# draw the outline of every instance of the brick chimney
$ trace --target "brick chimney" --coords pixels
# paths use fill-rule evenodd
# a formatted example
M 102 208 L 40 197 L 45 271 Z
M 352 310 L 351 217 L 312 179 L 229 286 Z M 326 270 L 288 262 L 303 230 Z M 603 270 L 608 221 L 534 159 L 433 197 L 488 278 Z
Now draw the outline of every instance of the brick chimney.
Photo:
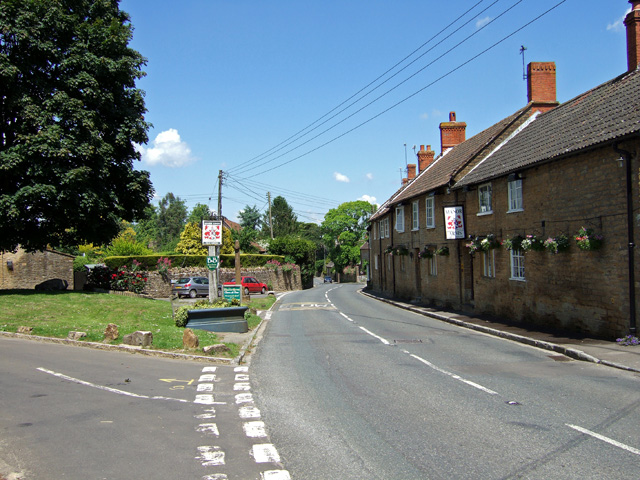
M 455 112 L 450 112 L 449 117 L 449 122 L 444 122 L 440 123 L 441 141 L 441 153 L 443 153 L 447 150 L 465 141 L 466 137 L 466 122 L 457 122 Z
M 628 71 L 633 71 L 638 68 L 640 61 L 640 0 L 628 0 L 632 5 L 632 10 L 625 18 L 624 23 L 626 27 L 627 37 L 627 49 Z
M 556 94 L 556 67 L 555 62 L 532 62 L 528 64 L 527 75 L 528 102 L 533 104 L 533 108 L 545 112 L 554 108 L 558 105 Z
M 435 151 L 431 150 L 431 146 L 427 144 L 427 149 L 425 150 L 424 145 L 421 145 L 419 150 L 417 154 L 418 158 L 419 170 L 420 173 L 424 171 L 433 161 L 435 156 Z
M 407 180 L 410 181 L 414 180 L 416 176 L 416 165 L 414 164 L 408 164 L 407 167 Z

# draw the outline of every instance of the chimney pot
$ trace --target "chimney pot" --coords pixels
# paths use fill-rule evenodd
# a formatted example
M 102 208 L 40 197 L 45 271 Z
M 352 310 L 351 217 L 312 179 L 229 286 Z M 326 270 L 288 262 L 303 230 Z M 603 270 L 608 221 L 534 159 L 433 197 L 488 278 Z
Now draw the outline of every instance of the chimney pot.
M 466 137 L 466 123 L 456 121 L 456 112 L 450 112 L 449 117 L 450 122 L 444 122 L 440 124 L 441 148 L 441 152 L 443 153 L 447 150 L 465 141 Z
M 414 180 L 416 176 L 416 165 L 414 164 L 411 164 L 407 165 L 407 175 L 408 181 Z
M 626 27 L 627 41 L 627 51 L 628 71 L 633 71 L 637 69 L 640 63 L 640 0 L 628 0 L 632 5 L 632 10 L 625 18 L 624 23 Z
M 456 115 L 455 111 L 451 111 L 449 115 L 449 121 L 451 122 L 455 122 L 456 120 Z
M 430 144 L 425 151 L 424 146 L 422 144 L 421 149 L 418 153 L 418 164 L 420 173 L 424 171 L 429 165 L 429 164 L 433 162 L 436 153 L 432 150 Z

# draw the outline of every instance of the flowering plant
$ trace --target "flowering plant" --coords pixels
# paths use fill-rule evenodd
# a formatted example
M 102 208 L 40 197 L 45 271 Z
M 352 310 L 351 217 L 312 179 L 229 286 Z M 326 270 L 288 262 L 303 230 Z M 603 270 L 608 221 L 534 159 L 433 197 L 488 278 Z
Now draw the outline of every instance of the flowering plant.
M 426 258 L 428 259 L 433 257 L 434 253 L 431 249 L 425 246 L 418 254 L 418 257 L 422 259 L 422 258 Z
M 588 251 L 595 250 L 599 249 L 602 245 L 603 240 L 603 236 L 594 234 L 593 230 L 583 227 L 582 226 L 575 238 L 577 245 L 580 249 Z
M 534 235 L 526 235 L 526 237 L 522 240 L 520 245 L 522 250 L 526 252 L 529 251 L 541 251 L 545 249 L 543 241 Z
M 389 246 L 385 251 L 385 253 L 388 253 L 392 255 L 408 255 L 409 253 L 408 249 L 406 247 L 402 246 L 395 247 Z
M 482 250 L 482 246 L 480 238 L 476 236 L 477 237 L 472 237 L 470 242 L 465 245 L 469 250 L 470 255 L 473 255 L 478 251 Z
M 282 267 L 282 271 L 285 272 L 290 272 L 293 270 L 299 269 L 299 268 L 296 264 L 287 262 L 288 263 L 283 264 Z
M 275 260 L 270 260 L 266 262 L 265 267 L 266 268 L 270 270 L 277 270 L 281 265 L 279 261 Z
M 563 234 L 561 234 L 555 237 L 550 237 L 544 241 L 544 248 L 550 253 L 554 254 L 568 250 L 570 246 L 569 240 L 567 236 Z
M 480 241 L 480 246 L 483 251 L 488 251 L 492 249 L 498 248 L 500 246 L 500 242 L 499 242 L 494 234 L 488 234 L 487 236 Z
M 518 234 L 503 241 L 502 244 L 507 250 L 521 250 L 522 248 L 522 244 L 525 238 Z
M 171 259 L 167 258 L 160 257 L 157 262 L 157 270 L 163 279 L 167 280 L 168 278 L 168 271 L 171 266 Z
M 435 254 L 437 255 L 444 256 L 448 256 L 450 252 L 449 253 L 449 248 L 448 246 L 444 246 L 436 250 Z
M 615 341 L 619 344 L 626 346 L 636 345 L 640 345 L 640 340 L 638 337 L 631 335 L 626 335 L 625 337 L 619 338 Z
M 112 290 L 123 291 L 127 291 L 139 294 L 144 290 L 148 278 L 144 272 L 139 272 L 139 268 L 141 264 L 134 259 L 132 265 L 131 269 L 128 269 L 126 265 L 121 267 L 116 273 L 112 273 L 111 278 L 110 287 Z

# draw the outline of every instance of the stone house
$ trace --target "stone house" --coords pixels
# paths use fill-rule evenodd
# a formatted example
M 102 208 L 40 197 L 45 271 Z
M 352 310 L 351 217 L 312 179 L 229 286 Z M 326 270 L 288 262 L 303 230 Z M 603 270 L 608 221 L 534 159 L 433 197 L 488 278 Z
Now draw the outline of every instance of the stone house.
M 608 338 L 635 331 L 636 271 L 633 245 L 638 243 L 637 226 L 640 135 L 640 0 L 632 0 L 633 9 L 626 19 L 628 46 L 628 72 L 558 106 L 555 96 L 555 64 L 548 62 L 528 65 L 528 104 L 522 109 L 466 141 L 464 134 L 465 123 L 457 122 L 453 111 L 448 122 L 441 124 L 441 154 L 436 158 L 429 146 L 418 153 L 418 174 L 409 167 L 406 183 L 371 217 L 371 288 L 388 295 L 483 314 L 499 316 L 520 323 L 576 330 Z M 570 250 L 555 254 L 518 247 L 508 250 L 493 241 L 490 249 L 471 254 L 470 244 L 494 239 L 503 241 L 520 237 L 542 240 L 568 236 Z M 583 252 L 573 239 L 583 226 L 604 237 L 602 249 Z M 460 222 L 456 230 L 448 220 Z
M 48 249 L 43 251 L 29 253 L 19 247 L 16 252 L 0 252 L 0 289 L 33 289 L 37 285 L 48 280 L 60 279 L 67 282 L 69 291 L 74 289 L 73 261 L 75 256 Z

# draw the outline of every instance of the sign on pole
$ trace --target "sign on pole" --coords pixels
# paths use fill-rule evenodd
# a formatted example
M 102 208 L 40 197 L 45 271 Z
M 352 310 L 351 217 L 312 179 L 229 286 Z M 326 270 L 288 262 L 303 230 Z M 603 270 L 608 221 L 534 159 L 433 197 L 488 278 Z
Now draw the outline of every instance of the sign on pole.
M 218 268 L 219 264 L 219 257 L 217 256 L 208 256 L 206 260 L 207 268 L 210 270 L 215 270 Z
M 445 207 L 444 210 L 445 225 L 446 231 L 446 239 L 465 239 L 465 232 L 463 216 L 463 206 L 456 206 L 454 207 Z
M 216 220 L 203 220 L 202 225 L 202 246 L 217 246 L 222 245 L 222 221 Z
M 236 299 L 241 301 L 242 297 L 241 298 L 242 292 L 242 285 L 223 285 L 223 298 L 229 300 Z

